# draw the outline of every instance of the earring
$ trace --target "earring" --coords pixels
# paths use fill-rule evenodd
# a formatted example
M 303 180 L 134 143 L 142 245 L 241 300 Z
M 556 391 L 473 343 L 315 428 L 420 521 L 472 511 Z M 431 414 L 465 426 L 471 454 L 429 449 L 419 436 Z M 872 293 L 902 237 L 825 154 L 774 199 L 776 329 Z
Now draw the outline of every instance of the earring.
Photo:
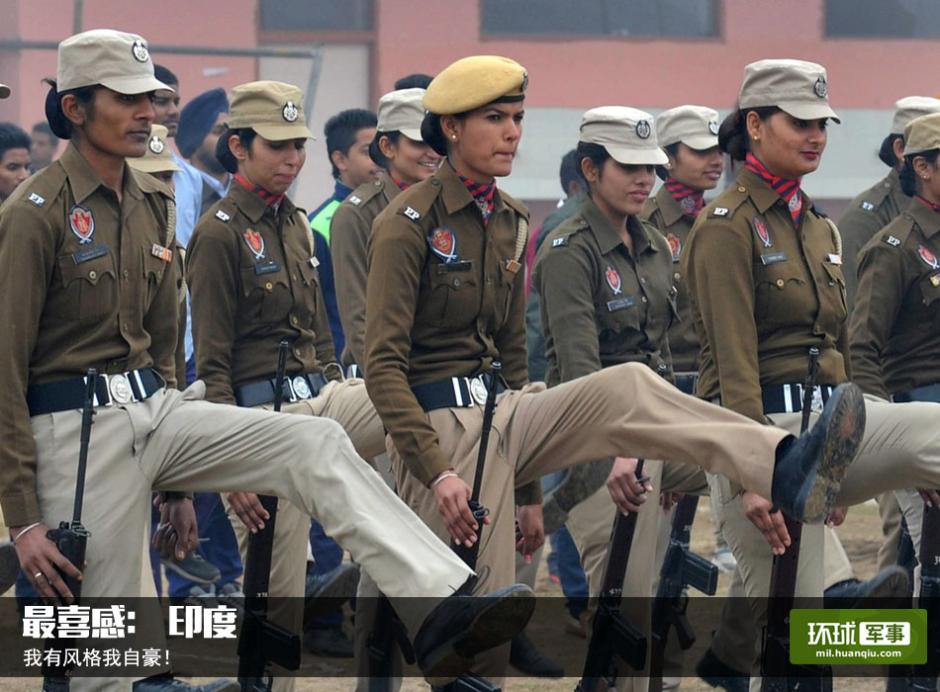
M 456 141 L 457 140 L 457 136 L 456 135 L 452 135 L 451 137 L 453 141 Z

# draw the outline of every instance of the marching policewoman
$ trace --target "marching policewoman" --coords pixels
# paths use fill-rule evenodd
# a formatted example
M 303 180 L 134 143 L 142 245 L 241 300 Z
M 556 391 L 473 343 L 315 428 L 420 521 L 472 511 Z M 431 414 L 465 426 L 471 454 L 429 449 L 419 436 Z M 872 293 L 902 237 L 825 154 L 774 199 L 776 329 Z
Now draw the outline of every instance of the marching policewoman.
M 682 256 L 702 350 L 697 394 L 758 421 L 771 422 L 794 432 L 799 431 L 802 383 L 806 380 L 812 346 L 819 349 L 814 410 L 829 398 L 834 387 L 848 380 L 846 308 L 839 233 L 801 188 L 801 178 L 817 169 L 826 144 L 827 121 L 839 119 L 829 105 L 827 75 L 823 66 L 799 60 L 762 60 L 746 66 L 737 109 L 723 122 L 719 134 L 720 148 L 743 165 L 734 184 L 702 210 Z M 837 491 L 837 504 L 849 506 L 889 490 L 940 484 L 940 448 L 934 432 L 940 408 L 932 404 L 916 404 L 907 409 L 866 398 L 867 427 L 859 453 Z M 735 554 L 758 627 L 764 623 L 773 554 L 782 554 L 790 540 L 782 518 L 766 496 L 740 489 L 732 480 L 713 475 L 708 478 L 721 510 L 718 521 Z M 823 527 L 804 528 L 796 594 L 810 596 L 823 594 Z
M 483 417 L 480 409 L 487 389 L 478 376 L 500 360 L 506 388 L 496 409 L 480 499 L 490 514 L 480 547 L 479 568 L 482 584 L 508 584 L 514 576 L 514 505 L 535 506 L 539 494 L 527 491 L 542 475 L 571 465 L 620 454 L 699 464 L 778 498 L 794 515 L 821 521 L 829 506 L 819 501 L 852 458 L 862 422 L 857 389 L 843 387 L 827 411 L 828 431 L 796 443 L 780 430 L 745 423 L 743 418 L 682 394 L 641 363 L 625 363 L 545 391 L 542 385 L 527 385 L 524 322 L 525 301 L 521 263 L 526 241 L 527 210 L 497 187 L 495 179 L 509 174 L 520 141 L 527 74 L 519 63 L 495 55 L 460 59 L 437 75 L 424 97 L 423 139 L 448 158 L 437 173 L 399 195 L 375 221 L 370 241 L 364 366 L 368 391 L 389 433 L 387 447 L 397 477 L 399 494 L 442 538 L 472 546 L 478 528 L 468 505 Z M 803 464 L 807 473 L 789 477 L 784 470 Z M 777 456 L 801 461 L 775 464 Z M 505 663 L 495 661 L 497 675 Z

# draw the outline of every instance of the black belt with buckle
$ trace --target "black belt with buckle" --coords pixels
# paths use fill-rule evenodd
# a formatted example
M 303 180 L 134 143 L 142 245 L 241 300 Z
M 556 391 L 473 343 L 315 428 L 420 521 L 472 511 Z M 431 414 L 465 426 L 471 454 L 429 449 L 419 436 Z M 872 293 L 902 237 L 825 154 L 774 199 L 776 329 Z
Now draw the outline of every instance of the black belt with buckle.
M 282 385 L 283 391 L 283 402 L 290 403 L 315 398 L 326 385 L 328 381 L 322 373 L 318 371 L 286 376 Z M 237 405 L 241 407 L 255 407 L 273 403 L 275 391 L 275 377 L 241 385 L 234 388 Z
M 145 400 L 165 386 L 163 378 L 152 368 L 143 368 L 111 375 L 104 374 L 98 375 L 95 390 L 95 406 L 108 406 L 128 404 Z M 27 400 L 30 416 L 34 416 L 57 412 L 83 408 L 86 386 L 85 376 L 71 379 L 29 386 L 27 390 Z
M 425 411 L 429 411 L 444 408 L 483 406 L 486 402 L 487 392 L 487 385 L 482 375 L 469 378 L 463 377 L 454 377 L 430 383 L 412 386 L 411 389 L 419 403 Z M 497 384 L 497 393 L 501 393 L 507 389 L 501 377 Z
M 675 380 L 675 386 L 681 391 L 686 394 L 694 396 L 699 376 L 698 373 L 682 372 L 674 374 Z
M 763 408 L 765 415 L 788 413 L 801 413 L 802 407 L 804 388 L 802 384 L 767 385 L 762 386 L 762 396 Z M 813 412 L 820 413 L 834 390 L 832 385 L 816 385 L 813 396 Z

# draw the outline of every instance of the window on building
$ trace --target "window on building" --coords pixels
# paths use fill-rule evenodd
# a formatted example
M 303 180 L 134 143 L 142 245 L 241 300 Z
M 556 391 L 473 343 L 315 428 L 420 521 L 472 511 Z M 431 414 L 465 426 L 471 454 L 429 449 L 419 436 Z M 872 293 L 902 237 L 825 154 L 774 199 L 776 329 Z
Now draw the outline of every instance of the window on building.
M 826 35 L 836 37 L 878 37 L 919 39 L 940 37 L 940 3 L 936 0 L 826 0 L 825 7 Z
M 349 31 L 354 32 L 369 31 L 373 29 L 373 0 L 314 1 L 310 0 L 260 0 L 260 19 L 261 29 L 265 31 L 305 31 L 309 32 L 330 31 Z
M 481 28 L 483 35 L 580 35 L 606 37 L 709 37 L 718 35 L 718 0 L 581 0 L 481 0 Z

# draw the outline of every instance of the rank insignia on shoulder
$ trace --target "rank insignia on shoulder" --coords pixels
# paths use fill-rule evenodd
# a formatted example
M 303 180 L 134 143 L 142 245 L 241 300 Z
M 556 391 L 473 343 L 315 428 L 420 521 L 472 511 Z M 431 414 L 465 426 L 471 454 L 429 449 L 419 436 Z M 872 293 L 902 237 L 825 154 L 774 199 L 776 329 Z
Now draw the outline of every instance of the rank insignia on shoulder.
M 316 257 L 312 257 L 308 260 L 311 267 L 316 268 L 318 267 L 320 263 L 318 259 Z
M 892 235 L 888 235 L 884 240 L 887 244 L 891 246 L 896 247 L 901 245 L 901 240 L 896 237 Z
M 355 195 L 351 195 L 349 198 L 350 203 L 357 206 L 361 204 L 362 200 L 361 198 Z
M 568 245 L 568 236 L 563 236 L 553 239 L 552 244 L 553 248 L 559 247 L 563 247 Z
M 727 216 L 729 212 L 729 209 L 724 207 L 717 207 L 712 211 L 713 216 Z
M 167 263 L 171 262 L 173 255 L 172 251 L 170 249 L 155 243 L 151 248 L 151 255 L 158 258 Z
M 228 222 L 231 218 L 229 214 L 220 209 L 216 211 L 215 217 L 223 222 Z
M 36 206 L 41 208 L 45 202 L 45 198 L 36 193 L 30 193 L 28 200 Z
M 863 201 L 860 205 L 862 209 L 866 211 L 870 211 L 874 210 L 876 205 L 868 201 Z
M 417 221 L 421 216 L 420 212 L 409 206 L 402 210 L 402 214 L 408 218 L 413 221 Z

